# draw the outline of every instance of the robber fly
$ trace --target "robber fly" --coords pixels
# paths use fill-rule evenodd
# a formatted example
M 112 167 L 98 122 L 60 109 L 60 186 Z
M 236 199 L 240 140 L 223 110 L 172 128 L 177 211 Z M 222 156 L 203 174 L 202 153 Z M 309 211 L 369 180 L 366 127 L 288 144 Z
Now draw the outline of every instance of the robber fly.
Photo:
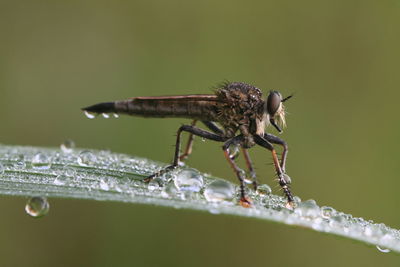
M 185 160 L 192 151 L 193 137 L 196 136 L 223 143 L 224 156 L 234 171 L 240 183 L 240 205 L 247 207 L 252 204 L 245 192 L 245 175 L 235 162 L 235 156 L 230 152 L 232 148 L 240 147 L 243 153 L 246 164 L 255 189 L 257 188 L 257 182 L 253 165 L 249 156 L 248 149 L 256 145 L 261 146 L 271 151 L 273 160 L 279 183 L 288 200 L 287 207 L 293 207 L 293 196 L 289 188 L 290 178 L 285 173 L 286 160 L 288 149 L 286 142 L 280 138 L 265 131 L 266 126 L 271 125 L 279 132 L 283 132 L 280 127 L 285 126 L 285 112 L 283 103 L 293 96 L 291 95 L 285 98 L 277 91 L 270 91 L 266 99 L 263 99 L 261 90 L 251 85 L 240 82 L 226 82 L 217 88 L 214 94 L 205 95 L 201 94 L 173 96 L 141 97 L 136 97 L 125 100 L 100 103 L 82 109 L 86 112 L 100 114 L 112 113 L 148 117 L 156 117 L 160 118 L 169 117 L 189 118 L 194 120 L 191 125 L 183 125 L 178 129 L 173 163 L 165 168 L 147 177 L 144 181 L 148 182 L 154 178 L 178 167 L 180 161 Z M 180 153 L 181 135 L 183 131 L 190 134 L 186 148 L 183 154 Z M 280 161 L 272 144 L 278 144 L 284 148 Z M 209 130 L 204 130 L 194 125 L 200 120 Z

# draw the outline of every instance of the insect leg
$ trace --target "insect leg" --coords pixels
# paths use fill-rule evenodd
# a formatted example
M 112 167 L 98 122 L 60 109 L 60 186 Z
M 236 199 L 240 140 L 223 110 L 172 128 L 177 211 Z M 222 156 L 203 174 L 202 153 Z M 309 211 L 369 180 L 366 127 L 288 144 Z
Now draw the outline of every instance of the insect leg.
M 188 156 L 192 153 L 192 149 L 193 145 L 194 137 L 193 133 L 190 133 L 188 139 L 186 147 L 184 152 L 181 156 L 180 154 L 179 160 L 182 161 L 188 158 Z M 195 126 L 197 120 L 193 120 L 191 124 L 191 126 Z
M 181 137 L 182 132 L 185 131 L 197 136 L 199 136 L 206 139 L 222 142 L 226 140 L 226 138 L 222 136 L 203 130 L 194 126 L 188 125 L 183 125 L 178 129 L 177 133 L 177 137 L 176 141 L 174 159 L 172 164 L 157 172 L 151 175 L 144 179 L 145 183 L 150 181 L 154 178 L 174 169 L 179 166 L 179 160 Z
M 274 148 L 272 144 L 268 141 L 262 137 L 258 135 L 254 135 L 254 141 L 259 145 L 271 151 L 276 171 L 279 180 L 279 184 L 283 190 L 288 200 L 288 206 L 291 207 L 293 206 L 293 202 L 294 202 L 292 194 L 290 190 L 289 185 L 290 182 L 288 176 L 284 175 Z
M 271 143 L 281 145 L 283 148 L 282 156 L 280 165 L 283 172 L 287 172 L 285 170 L 286 164 L 286 160 L 288 151 L 288 147 L 286 142 L 280 138 L 271 134 L 266 133 L 265 135 L 264 133 L 264 139 L 265 139 Z
M 194 135 L 191 133 L 190 133 L 186 147 L 185 151 L 184 152 L 180 157 L 179 159 L 182 161 L 188 158 L 188 157 L 192 152 L 193 143 L 194 139 Z M 217 126 L 214 122 L 208 121 L 202 121 L 210 130 L 219 135 L 223 135 L 224 133 L 224 131 Z M 191 126 L 195 126 L 197 120 L 193 120 L 191 124 Z
M 256 178 L 256 174 L 251 160 L 249 154 L 248 149 L 242 148 L 243 153 L 248 170 L 249 170 L 250 176 L 252 178 L 253 182 L 253 186 L 255 190 L 257 189 L 258 185 L 257 179 Z
M 251 204 L 250 199 L 247 198 L 245 191 L 245 187 L 243 171 L 240 169 L 234 160 L 230 155 L 230 153 L 229 149 L 231 145 L 237 145 L 243 140 L 243 136 L 239 135 L 231 139 L 224 143 L 223 147 L 224 155 L 231 167 L 234 171 L 240 183 L 240 193 L 241 197 L 240 200 L 240 204 L 244 207 L 250 207 Z

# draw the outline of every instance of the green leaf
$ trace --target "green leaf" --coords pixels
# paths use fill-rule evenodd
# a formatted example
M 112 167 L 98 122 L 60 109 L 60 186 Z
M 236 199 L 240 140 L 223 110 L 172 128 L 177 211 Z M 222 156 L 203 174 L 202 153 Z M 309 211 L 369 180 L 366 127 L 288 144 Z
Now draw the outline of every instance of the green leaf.
M 337 211 L 330 207 L 320 207 L 312 200 L 300 202 L 298 197 L 296 201 L 297 206 L 293 211 L 285 208 L 286 201 L 283 197 L 269 194 L 266 186 L 267 195 L 248 190 L 253 203 L 252 208 L 243 208 L 237 204 L 237 186 L 224 180 L 218 179 L 189 168 L 183 167 L 148 183 L 141 181 L 148 175 L 162 168 L 162 164 L 149 160 L 128 155 L 112 153 L 108 151 L 68 149 L 57 149 L 0 145 L 0 194 L 6 195 L 32 197 L 34 196 L 90 199 L 94 200 L 127 202 L 205 211 L 214 214 L 224 214 L 255 218 L 284 224 L 304 227 L 317 231 L 337 235 L 395 251 L 400 253 L 400 231 L 390 228 L 383 224 L 378 224 Z

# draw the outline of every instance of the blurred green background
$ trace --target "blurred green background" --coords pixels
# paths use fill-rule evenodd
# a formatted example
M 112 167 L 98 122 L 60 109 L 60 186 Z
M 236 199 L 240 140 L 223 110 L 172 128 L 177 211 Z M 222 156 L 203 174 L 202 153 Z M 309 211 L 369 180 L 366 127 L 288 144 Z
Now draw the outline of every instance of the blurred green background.
M 79 146 L 132 154 L 168 163 L 172 159 L 175 130 L 186 120 L 174 119 L 148 119 L 128 117 L 87 120 L 80 111 L 81 107 L 103 101 L 121 99 L 135 96 L 210 93 L 213 86 L 223 80 L 248 82 L 264 90 L 278 89 L 285 95 L 295 92 L 295 97 L 286 103 L 288 127 L 281 136 L 290 144 L 287 172 L 293 178 L 293 191 L 304 200 L 312 198 L 320 205 L 329 205 L 348 213 L 400 228 L 399 208 L 399 120 L 400 74 L 400 1 L 179 1 L 175 0 L 95 1 L 0 1 L 0 143 L 41 146 L 57 146 L 69 137 Z M 398 266 L 398 256 L 392 253 L 384 254 L 374 248 L 335 237 L 256 220 L 147 206 L 89 201 L 51 199 L 51 211 L 47 217 L 37 220 L 28 217 L 23 210 L 25 199 L 1 197 L 0 205 L 3 216 L 0 222 L 0 266 Z M 237 182 L 221 152 L 220 143 L 195 142 L 194 153 L 188 162 L 191 167 Z M 251 152 L 261 181 L 275 188 L 270 153 L 255 147 Z

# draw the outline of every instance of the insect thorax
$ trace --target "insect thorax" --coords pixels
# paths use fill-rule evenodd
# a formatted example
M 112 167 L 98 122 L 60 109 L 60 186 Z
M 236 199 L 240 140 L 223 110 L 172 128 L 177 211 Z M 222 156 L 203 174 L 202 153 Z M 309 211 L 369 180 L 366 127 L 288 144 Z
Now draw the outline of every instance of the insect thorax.
M 221 104 L 218 108 L 218 122 L 225 128 L 227 137 L 233 137 L 238 130 L 244 135 L 257 134 L 260 130 L 260 126 L 264 127 L 264 102 L 261 91 L 257 88 L 251 85 L 239 82 L 232 83 L 227 83 L 215 92 Z

